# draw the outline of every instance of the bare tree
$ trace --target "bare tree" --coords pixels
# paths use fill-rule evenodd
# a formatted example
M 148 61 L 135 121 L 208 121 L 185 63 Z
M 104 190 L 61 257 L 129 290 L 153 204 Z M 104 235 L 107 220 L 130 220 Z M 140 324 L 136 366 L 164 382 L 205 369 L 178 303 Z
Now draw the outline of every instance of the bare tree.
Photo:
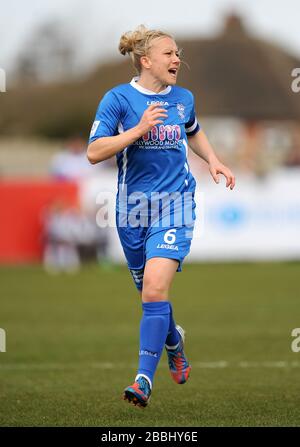
M 16 63 L 15 73 L 15 77 L 18 81 L 37 82 L 45 82 L 61 80 L 73 75 L 75 64 L 76 51 L 75 46 L 71 37 L 65 30 L 62 24 L 56 21 L 52 21 L 43 24 L 33 31 L 32 35 L 25 42 Z

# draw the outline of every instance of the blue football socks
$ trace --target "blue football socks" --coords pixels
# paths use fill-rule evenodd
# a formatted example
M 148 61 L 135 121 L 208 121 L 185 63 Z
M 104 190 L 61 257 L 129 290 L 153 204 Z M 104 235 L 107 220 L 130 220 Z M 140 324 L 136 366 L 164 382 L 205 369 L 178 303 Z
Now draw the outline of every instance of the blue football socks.
M 169 325 L 168 334 L 166 338 L 165 344 L 166 344 L 168 348 L 175 349 L 177 346 L 180 340 L 180 336 L 176 328 L 176 325 L 173 316 L 173 311 L 171 303 L 169 301 L 170 312 Z
M 156 302 L 150 302 L 142 303 L 143 310 L 143 314 L 140 326 L 140 340 L 139 363 L 138 374 L 136 378 L 140 376 L 145 376 L 149 379 L 151 388 L 152 388 L 153 378 L 163 350 L 167 336 L 170 322 L 169 323 L 170 307 L 168 301 L 160 301 Z

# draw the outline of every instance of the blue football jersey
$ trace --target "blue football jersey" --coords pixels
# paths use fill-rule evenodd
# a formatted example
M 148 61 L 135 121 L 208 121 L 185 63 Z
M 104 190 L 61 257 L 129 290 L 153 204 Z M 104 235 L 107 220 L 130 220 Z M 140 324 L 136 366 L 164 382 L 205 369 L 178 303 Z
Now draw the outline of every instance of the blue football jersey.
M 158 118 L 164 122 L 155 126 L 148 132 L 132 144 L 116 154 L 118 169 L 118 196 L 125 186 L 129 195 L 136 192 L 142 192 L 150 199 L 152 193 L 193 192 L 195 188 L 195 180 L 190 171 L 187 160 L 188 146 L 187 136 L 192 136 L 201 129 L 196 117 L 193 94 L 187 89 L 177 86 L 169 86 L 159 93 L 152 92 L 137 84 L 138 77 L 134 77 L 130 83 L 118 85 L 106 93 L 98 107 L 90 135 L 89 144 L 101 137 L 114 136 L 133 128 L 138 124 L 145 110 L 153 103 L 157 103 L 167 110 L 168 118 Z

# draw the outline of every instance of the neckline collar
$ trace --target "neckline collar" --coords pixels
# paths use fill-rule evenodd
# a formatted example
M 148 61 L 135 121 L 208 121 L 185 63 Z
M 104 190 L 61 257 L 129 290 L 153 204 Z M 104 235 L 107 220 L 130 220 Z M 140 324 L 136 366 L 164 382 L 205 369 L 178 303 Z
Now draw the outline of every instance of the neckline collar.
M 165 89 L 158 93 L 147 89 L 139 85 L 137 82 L 139 78 L 139 76 L 134 76 L 136 77 L 133 77 L 130 83 L 130 85 L 140 92 L 144 94 L 151 95 L 164 95 L 168 94 L 171 90 L 172 87 L 170 85 L 165 88 Z

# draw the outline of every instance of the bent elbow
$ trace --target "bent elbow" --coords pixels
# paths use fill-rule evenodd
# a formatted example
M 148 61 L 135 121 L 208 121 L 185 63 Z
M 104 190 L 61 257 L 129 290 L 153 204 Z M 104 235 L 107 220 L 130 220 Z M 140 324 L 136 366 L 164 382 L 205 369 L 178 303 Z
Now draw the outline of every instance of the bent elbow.
M 97 159 L 95 155 L 95 150 L 89 145 L 87 149 L 87 151 L 86 155 L 88 160 L 91 164 L 95 164 L 101 161 L 102 161 L 99 157 L 98 155 Z
M 87 153 L 87 157 L 88 161 L 92 164 L 96 164 L 97 163 L 93 156 L 88 152 Z

